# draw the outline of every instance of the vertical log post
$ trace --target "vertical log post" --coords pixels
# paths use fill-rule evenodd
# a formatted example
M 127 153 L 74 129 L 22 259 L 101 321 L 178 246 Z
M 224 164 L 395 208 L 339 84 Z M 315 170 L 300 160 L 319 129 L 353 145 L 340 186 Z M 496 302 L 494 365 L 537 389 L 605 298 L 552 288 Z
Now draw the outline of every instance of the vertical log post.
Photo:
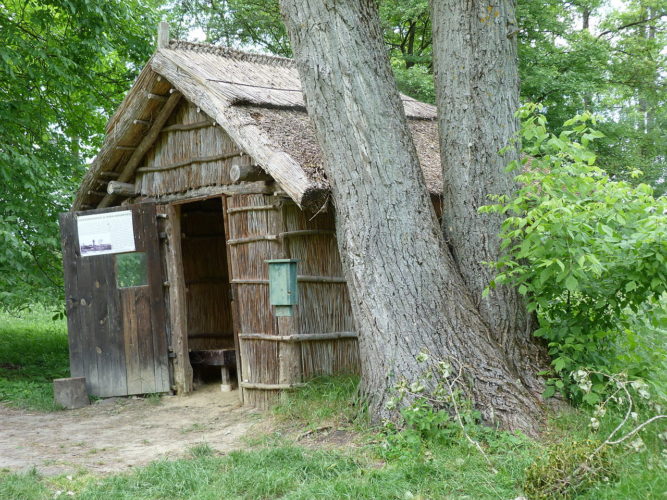
M 301 346 L 299 342 L 279 342 L 279 384 L 293 384 L 301 382 L 302 376 L 301 361 Z M 293 314 L 292 316 L 277 316 L 278 335 L 283 336 L 298 334 L 298 327 L 296 322 L 296 318 Z
M 171 327 L 171 349 L 174 355 L 173 368 L 175 389 L 177 394 L 181 395 L 193 391 L 193 373 L 189 358 L 187 335 L 187 316 L 186 289 L 182 266 L 181 238 L 180 207 L 170 205 L 166 207 L 167 217 L 165 227 L 165 232 L 167 236 L 167 251 L 166 258 L 169 287 L 169 312 Z
M 230 283 L 230 292 L 232 308 L 232 316 L 234 340 L 236 367 L 236 373 L 239 389 L 239 398 L 241 403 L 244 404 L 244 390 L 240 383 L 243 379 L 241 353 L 240 344 L 238 336 L 240 329 L 240 314 L 239 309 L 237 285 L 232 283 L 233 278 L 238 274 L 234 267 L 235 263 L 232 257 L 231 249 L 230 245 L 225 244 L 227 256 L 227 271 Z M 221 196 L 223 215 L 224 230 L 226 243 L 232 233 L 232 229 L 228 209 L 228 196 Z

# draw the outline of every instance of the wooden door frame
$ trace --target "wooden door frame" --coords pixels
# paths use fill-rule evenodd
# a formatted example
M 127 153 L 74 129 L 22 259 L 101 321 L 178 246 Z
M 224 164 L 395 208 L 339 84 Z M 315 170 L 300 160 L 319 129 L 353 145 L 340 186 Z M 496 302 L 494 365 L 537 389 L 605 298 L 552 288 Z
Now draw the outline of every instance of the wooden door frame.
M 169 319 L 171 336 L 169 350 L 172 362 L 174 389 L 179 396 L 193 391 L 193 373 L 189 358 L 187 330 L 187 309 L 186 290 L 182 262 L 181 235 L 181 209 L 179 205 L 171 203 L 157 206 L 158 213 L 165 220 L 164 227 L 164 260 L 166 264 L 166 281 L 168 285 Z
M 187 302 L 181 241 L 182 235 L 181 218 L 183 205 L 213 198 L 220 198 L 221 202 L 227 259 L 227 270 L 230 287 L 232 291 L 230 305 L 231 309 L 234 343 L 236 353 L 236 367 L 238 381 L 242 380 L 240 352 L 238 335 L 239 331 L 239 313 L 236 290 L 231 282 L 232 270 L 232 263 L 230 249 L 227 243 L 229 236 L 229 220 L 227 212 L 227 195 L 218 195 L 179 201 L 157 206 L 159 212 L 164 218 L 166 277 L 168 285 L 169 309 L 169 320 L 171 328 L 171 340 L 170 351 L 173 361 L 173 368 L 174 386 L 176 393 L 180 395 L 189 393 L 193 391 L 193 372 L 189 357 L 187 321 Z M 239 395 L 243 403 L 242 390 Z

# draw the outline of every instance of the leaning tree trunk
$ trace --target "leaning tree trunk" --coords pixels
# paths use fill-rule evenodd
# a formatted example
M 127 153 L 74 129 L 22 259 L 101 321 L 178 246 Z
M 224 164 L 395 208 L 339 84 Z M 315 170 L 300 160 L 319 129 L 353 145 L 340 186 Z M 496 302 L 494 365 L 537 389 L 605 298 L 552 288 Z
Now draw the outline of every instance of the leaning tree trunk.
M 484 263 L 498 260 L 500 253 L 500 240 L 498 236 L 503 219 L 502 215 L 478 214 L 479 207 L 490 203 L 489 195 L 513 195 L 517 187 L 513 180 L 515 174 L 504 172 L 508 162 L 518 159 L 518 151 L 512 141 L 519 128 L 514 114 L 519 107 L 519 84 L 516 37 L 515 0 L 431 0 L 433 35 L 433 58 L 444 186 L 443 197 L 443 231 L 456 263 L 475 303 L 497 342 L 502 345 L 511 367 L 533 391 L 540 391 L 542 384 L 535 373 L 547 367 L 546 356 L 533 335 L 535 324 L 533 316 L 527 312 L 525 302 L 513 286 L 499 286 L 483 299 L 482 292 L 494 277 L 494 270 Z M 507 146 L 507 152 L 501 156 L 498 151 Z
M 372 0 L 322 0 L 315 2 L 280 0 L 290 36 L 308 107 L 324 157 L 326 173 L 331 184 L 337 219 L 337 237 L 359 335 L 362 361 L 362 389 L 368 398 L 372 414 L 378 419 L 395 416 L 385 407 L 397 380 L 416 380 L 425 366 L 415 361 L 421 350 L 430 352 L 430 360 L 447 359 L 456 367 L 462 367 L 470 381 L 470 395 L 487 421 L 495 421 L 506 427 L 535 433 L 541 416 L 540 404 L 512 375 L 501 352 L 473 303 L 446 247 L 425 184 L 383 43 L 376 2 Z

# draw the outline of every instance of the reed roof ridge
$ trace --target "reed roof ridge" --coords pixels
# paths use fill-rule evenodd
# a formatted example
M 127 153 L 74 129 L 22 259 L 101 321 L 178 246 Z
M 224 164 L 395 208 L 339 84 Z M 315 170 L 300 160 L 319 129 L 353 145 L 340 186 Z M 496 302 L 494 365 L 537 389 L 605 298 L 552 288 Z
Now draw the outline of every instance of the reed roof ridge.
M 294 60 L 286 57 L 239 50 L 224 46 L 206 43 L 172 39 L 169 43 L 168 48 L 172 50 L 184 50 L 202 53 L 208 53 L 222 57 L 243 61 L 278 66 L 295 67 Z

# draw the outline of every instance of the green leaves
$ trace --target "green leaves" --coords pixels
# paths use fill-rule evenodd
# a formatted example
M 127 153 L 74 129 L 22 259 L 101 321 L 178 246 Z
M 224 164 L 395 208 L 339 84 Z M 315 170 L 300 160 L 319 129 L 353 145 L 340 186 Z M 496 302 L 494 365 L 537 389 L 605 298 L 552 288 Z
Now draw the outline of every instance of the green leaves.
M 487 206 L 482 211 L 510 214 L 504 221 L 501 234 L 504 256 L 494 265 L 499 271 L 495 282 L 513 284 L 527 298 L 529 310 L 538 312 L 541 328 L 534 333 L 547 340 L 554 370 L 564 378 L 554 380 L 549 392 L 559 390 L 590 404 L 594 396 L 584 396 L 568 378 L 569 373 L 581 367 L 595 368 L 614 372 L 625 371 L 644 377 L 652 367 L 646 360 L 667 351 L 663 340 L 656 344 L 641 335 L 651 330 L 639 315 L 654 309 L 666 311 L 667 253 L 667 199 L 654 197 L 652 189 L 646 185 L 632 186 L 626 182 L 615 181 L 594 165 L 595 158 L 583 142 L 600 139 L 601 134 L 590 127 L 594 116 L 586 112 L 566 121 L 569 127 L 557 136 L 550 132 L 538 105 L 528 104 L 520 110 L 524 156 L 517 180 L 521 186 L 515 198 Z M 625 333 L 629 328 L 641 330 L 629 345 Z
M 17 307 L 36 301 L 59 302 L 62 294 L 62 281 L 57 220 L 59 212 L 67 210 L 87 162 L 99 146 L 106 119 L 118 104 L 151 51 L 156 18 L 151 17 L 158 0 L 92 2 L 88 0 L 53 0 L 48 2 L 7 0 L 0 11 L 0 164 L 0 181 L 3 185 L 0 201 L 0 307 Z

